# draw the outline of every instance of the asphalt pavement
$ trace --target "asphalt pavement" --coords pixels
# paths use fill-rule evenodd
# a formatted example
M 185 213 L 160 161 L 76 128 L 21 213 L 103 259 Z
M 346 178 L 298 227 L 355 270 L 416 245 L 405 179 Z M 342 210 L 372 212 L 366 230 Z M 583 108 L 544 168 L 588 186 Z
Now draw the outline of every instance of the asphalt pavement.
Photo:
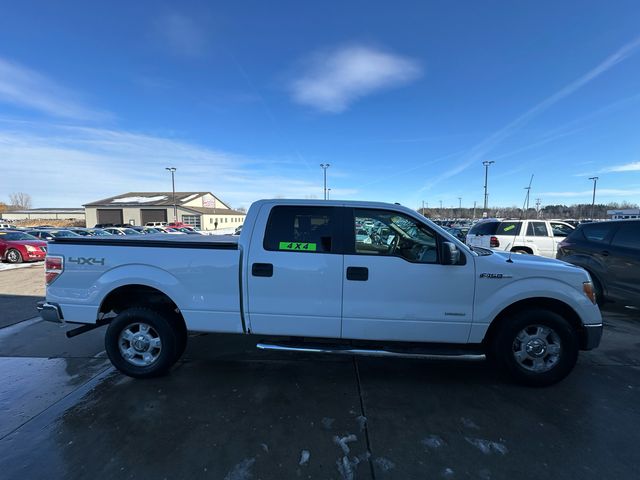
M 637 449 L 640 420 L 640 316 L 631 312 L 606 312 L 604 337 L 600 349 L 582 353 L 577 367 L 567 379 L 552 387 L 534 389 L 514 385 L 483 362 L 439 361 L 340 357 L 255 350 L 256 338 L 228 335 L 191 335 L 185 356 L 166 378 L 135 381 L 116 372 L 105 357 L 102 340 L 104 328 L 68 340 L 64 335 L 65 328 L 30 318 L 0 330 L 0 471 L 5 479 L 73 479 L 96 478 L 175 479 L 452 479 L 636 479 L 640 464 Z

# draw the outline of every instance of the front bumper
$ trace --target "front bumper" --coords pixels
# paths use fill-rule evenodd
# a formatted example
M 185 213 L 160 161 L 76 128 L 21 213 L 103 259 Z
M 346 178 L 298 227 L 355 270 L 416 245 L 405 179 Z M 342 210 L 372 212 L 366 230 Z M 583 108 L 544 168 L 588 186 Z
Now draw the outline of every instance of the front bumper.
M 583 335 L 581 349 L 584 350 L 590 350 L 594 349 L 599 346 L 602 337 L 603 331 L 603 324 L 597 324 L 595 325 L 584 325 Z
M 55 323 L 63 324 L 65 323 L 60 306 L 54 303 L 49 303 L 45 301 L 38 302 L 36 307 L 40 315 L 43 320 Z

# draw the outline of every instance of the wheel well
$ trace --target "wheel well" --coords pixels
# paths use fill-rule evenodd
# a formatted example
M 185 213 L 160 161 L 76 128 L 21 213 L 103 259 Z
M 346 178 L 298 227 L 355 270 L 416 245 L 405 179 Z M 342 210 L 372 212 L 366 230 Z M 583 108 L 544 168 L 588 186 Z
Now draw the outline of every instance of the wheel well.
M 516 246 L 511 249 L 511 252 L 520 251 L 525 251 L 530 254 L 533 254 L 533 250 L 529 247 L 520 246 Z
M 584 328 L 579 316 L 570 306 L 560 300 L 544 297 L 535 297 L 518 301 L 504 308 L 492 321 L 482 342 L 486 347 L 490 347 L 497 332 L 502 324 L 515 314 L 523 310 L 534 308 L 539 308 L 546 309 L 558 314 L 567 320 L 579 335 L 581 346 L 584 341 Z
M 139 306 L 149 308 L 164 313 L 168 313 L 186 328 L 184 319 L 178 307 L 166 294 L 155 288 L 143 285 L 125 285 L 112 290 L 103 300 L 99 310 L 99 317 L 102 318 L 111 313 L 117 314 L 128 308 Z

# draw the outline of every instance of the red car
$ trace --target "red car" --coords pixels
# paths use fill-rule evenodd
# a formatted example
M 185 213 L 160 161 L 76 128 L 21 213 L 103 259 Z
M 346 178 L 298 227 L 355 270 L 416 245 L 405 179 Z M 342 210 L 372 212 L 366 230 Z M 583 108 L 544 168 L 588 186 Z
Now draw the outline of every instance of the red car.
M 29 261 L 36 261 L 45 259 L 47 248 L 47 243 L 36 238 L 31 235 L 19 231 L 9 230 L 0 231 L 0 259 L 9 263 L 19 263 Z

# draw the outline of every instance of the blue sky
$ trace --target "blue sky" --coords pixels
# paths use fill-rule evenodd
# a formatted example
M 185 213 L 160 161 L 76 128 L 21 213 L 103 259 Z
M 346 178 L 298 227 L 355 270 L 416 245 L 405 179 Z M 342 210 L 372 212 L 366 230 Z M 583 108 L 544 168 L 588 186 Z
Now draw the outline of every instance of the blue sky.
M 31 193 L 36 207 L 74 206 L 128 191 L 160 191 L 170 189 L 170 177 L 163 167 L 176 166 L 178 191 L 212 191 L 235 207 L 247 207 L 254 199 L 279 197 L 322 198 L 322 163 L 329 163 L 328 180 L 332 198 L 381 200 L 419 207 L 424 200 L 431 206 L 483 203 L 483 160 L 494 160 L 489 179 L 490 205 L 521 205 L 528 180 L 533 173 L 532 198 L 540 198 L 542 204 L 591 202 L 592 175 L 599 176 L 597 200 L 640 203 L 640 9 L 638 1 L 514 2 L 510 1 L 350 2 L 203 2 L 12 2 L 0 0 L 0 201 L 16 190 Z

